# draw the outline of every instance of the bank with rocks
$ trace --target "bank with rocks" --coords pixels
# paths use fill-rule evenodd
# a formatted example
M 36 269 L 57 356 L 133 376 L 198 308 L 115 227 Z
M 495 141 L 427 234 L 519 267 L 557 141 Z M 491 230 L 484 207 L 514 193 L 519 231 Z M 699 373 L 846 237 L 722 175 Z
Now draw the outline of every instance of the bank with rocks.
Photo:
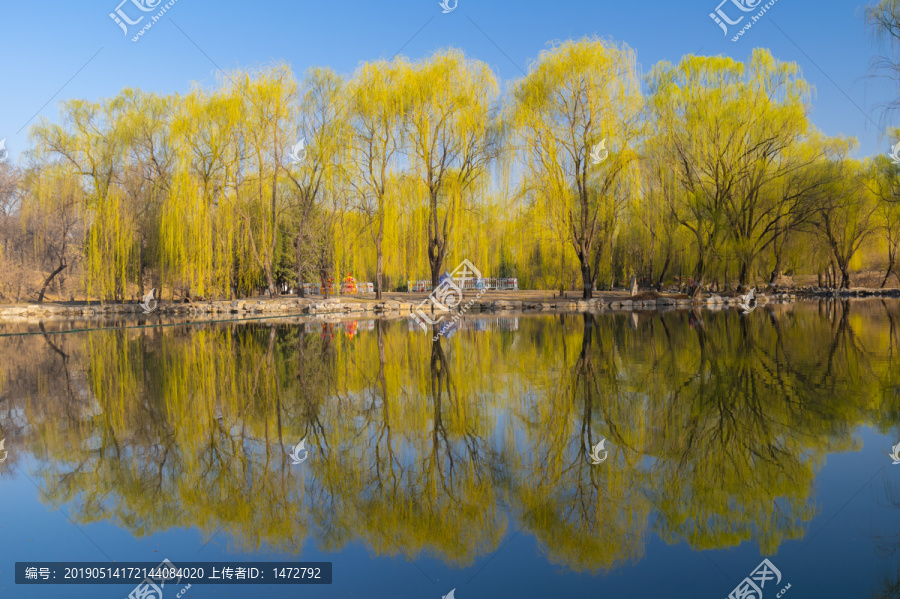
M 326 299 L 316 298 L 278 297 L 228 301 L 207 301 L 184 303 L 162 301 L 153 312 L 146 314 L 140 303 L 75 304 L 34 303 L 0 307 L 0 319 L 7 321 L 124 316 L 151 318 L 167 316 L 201 317 L 205 320 L 270 315 L 332 314 L 390 316 L 407 315 L 421 307 L 425 296 L 412 298 L 407 302 L 400 299 L 378 300 L 354 297 L 339 296 Z M 740 304 L 742 300 L 740 295 L 708 294 L 694 299 L 682 294 L 640 293 L 634 296 L 605 294 L 590 300 L 542 297 L 536 300 L 528 299 L 529 292 L 520 292 L 525 299 L 509 299 L 510 293 L 496 300 L 486 296 L 474 301 L 466 313 L 519 312 L 586 312 L 691 309 L 722 309 Z M 757 307 L 768 304 L 792 302 L 805 299 L 846 299 L 871 297 L 900 298 L 900 289 L 867 289 L 831 290 L 816 287 L 755 294 Z M 429 311 L 440 312 L 431 302 L 426 302 Z

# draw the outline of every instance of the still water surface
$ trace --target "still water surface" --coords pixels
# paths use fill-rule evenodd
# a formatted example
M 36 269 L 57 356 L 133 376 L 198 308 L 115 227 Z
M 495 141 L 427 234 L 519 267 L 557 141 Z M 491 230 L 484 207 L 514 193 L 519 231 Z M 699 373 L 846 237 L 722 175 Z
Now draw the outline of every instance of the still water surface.
M 456 599 L 576 597 L 724 599 L 767 557 L 782 576 L 765 584 L 763 597 L 791 597 L 900 598 L 900 469 L 888 455 L 900 438 L 900 302 L 863 301 L 763 307 L 746 316 L 735 311 L 468 318 L 450 337 L 435 341 L 403 320 L 324 323 L 297 317 L 234 323 L 84 331 L 60 335 L 56 329 L 3 325 L 0 340 L 0 433 L 9 456 L 0 466 L 0 597 L 125 598 L 134 586 L 15 586 L 15 561 L 333 561 L 333 585 L 316 587 L 193 585 L 185 597 L 293 597 L 440 598 L 454 589 Z M 305 438 L 308 459 L 294 465 L 291 448 Z M 602 464 L 592 464 L 591 448 L 605 438 Z

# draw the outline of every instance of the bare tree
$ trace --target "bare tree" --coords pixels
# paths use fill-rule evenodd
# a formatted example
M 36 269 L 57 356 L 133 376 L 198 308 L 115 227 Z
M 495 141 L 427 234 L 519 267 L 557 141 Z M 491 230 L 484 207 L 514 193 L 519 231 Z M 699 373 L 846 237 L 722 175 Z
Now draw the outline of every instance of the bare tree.
M 0 298 L 8 297 L 5 292 L 12 292 L 8 285 L 16 285 L 16 302 L 20 297 L 24 280 L 21 266 L 22 260 L 22 250 L 24 246 L 23 233 L 19 221 L 19 216 L 21 205 L 21 196 L 19 187 L 22 174 L 9 159 L 7 154 L 4 150 L 0 155 L 0 245 L 0 293 Z
M 882 44 L 885 53 L 873 58 L 871 65 L 873 74 L 885 77 L 896 83 L 900 78 L 900 24 L 900 0 L 879 0 L 874 4 L 867 6 L 864 13 L 865 19 L 876 41 Z M 886 113 L 900 108 L 900 99 L 895 99 L 886 105 Z

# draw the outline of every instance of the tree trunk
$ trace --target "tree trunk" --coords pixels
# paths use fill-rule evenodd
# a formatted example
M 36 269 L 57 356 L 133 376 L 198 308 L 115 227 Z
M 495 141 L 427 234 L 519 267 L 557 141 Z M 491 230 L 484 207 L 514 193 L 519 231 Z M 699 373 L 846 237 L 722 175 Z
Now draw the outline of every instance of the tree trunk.
M 692 297 L 698 297 L 703 284 L 706 272 L 706 264 L 702 252 L 698 255 L 698 262 L 695 271 L 694 289 L 688 289 L 689 295 Z
M 782 268 L 782 258 L 780 250 L 776 256 L 776 262 L 770 274 L 769 285 L 773 285 L 778 278 L 781 274 Z
M 442 232 L 439 224 L 438 205 L 438 194 L 436 189 L 432 186 L 430 189 L 430 216 L 428 248 L 429 263 L 431 270 L 432 287 L 434 290 L 438 286 L 446 250 L 447 240 L 446 236 L 447 232 L 449 214 L 445 216 L 443 230 Z
M 270 297 L 276 297 L 277 291 L 272 272 L 271 263 L 268 263 L 265 269 L 265 272 L 267 284 L 267 288 L 269 292 Z
M 272 232 L 271 239 L 268 250 L 266 253 L 266 266 L 265 271 L 270 297 L 275 297 L 278 292 L 275 285 L 273 274 L 277 245 L 277 178 L 278 170 L 276 169 L 272 175 L 271 210 L 271 220 L 270 224 Z
M 582 251 L 578 253 L 581 266 L 581 271 L 583 287 L 583 299 L 587 300 L 592 298 L 593 283 L 592 274 L 589 261 L 589 253 Z
M 741 260 L 739 275 L 739 279 L 738 283 L 740 288 L 746 287 L 749 283 L 749 265 L 745 260 Z
M 303 281 L 303 276 L 304 272 L 303 263 L 301 257 L 301 235 L 298 233 L 294 240 L 296 269 L 298 284 L 298 297 L 305 298 L 305 291 Z
M 382 250 L 383 241 L 382 237 L 383 233 L 379 231 L 379 234 L 376 238 L 375 242 L 376 246 L 376 300 L 382 300 L 383 284 L 383 248 Z
M 777 233 L 774 242 L 775 260 L 775 264 L 770 274 L 769 285 L 773 285 L 782 272 L 782 262 L 783 250 L 788 233 L 786 230 Z
M 885 287 L 888 280 L 893 271 L 896 254 L 896 248 L 890 248 L 889 246 L 888 255 L 889 260 L 885 276 L 880 286 L 881 288 Z
M 661 291 L 666 276 L 670 265 L 671 257 L 669 253 L 667 253 L 656 287 L 657 287 L 657 291 Z
M 442 271 L 445 249 L 444 244 L 437 240 L 434 240 L 429 243 L 429 261 L 431 272 L 432 289 L 437 288 Z
M 847 264 L 845 263 L 840 264 L 841 276 L 842 274 L 841 287 L 843 289 L 850 289 L 850 277 L 849 273 L 847 269 Z
M 699 297 L 702 291 L 702 288 L 705 282 L 704 278 L 702 277 L 695 281 L 695 285 L 692 292 L 690 293 L 690 297 L 695 298 Z
M 64 261 L 60 266 L 51 273 L 44 282 L 42 287 L 38 296 L 37 302 L 42 304 L 46 290 L 56 275 L 66 268 L 66 264 Z
M 142 234 L 139 250 L 139 262 L 138 266 L 139 272 L 138 280 L 139 288 L 139 297 L 143 298 L 145 296 L 144 285 L 144 265 L 145 243 L 145 239 Z
M 559 294 L 561 298 L 566 289 L 565 274 L 565 266 L 564 251 L 560 251 L 559 254 L 560 261 L 559 270 Z

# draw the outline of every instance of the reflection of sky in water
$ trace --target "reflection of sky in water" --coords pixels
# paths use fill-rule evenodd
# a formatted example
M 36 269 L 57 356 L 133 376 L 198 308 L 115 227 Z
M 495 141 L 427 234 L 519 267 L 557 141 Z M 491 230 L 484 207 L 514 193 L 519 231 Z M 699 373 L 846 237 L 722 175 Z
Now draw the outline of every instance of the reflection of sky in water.
M 220 445 L 247 458 L 242 473 L 248 494 L 261 475 L 301 489 L 284 503 L 254 497 L 257 510 L 277 510 L 310 525 L 297 551 L 246 548 L 233 522 L 206 543 L 218 527 L 214 509 L 205 523 L 171 524 L 144 531 L 138 503 L 120 504 L 116 486 L 101 493 L 103 511 L 85 513 L 84 500 L 98 489 L 79 486 L 88 473 L 73 476 L 60 512 L 39 492 L 75 468 L 59 455 L 89 462 L 150 460 L 145 429 L 122 437 L 116 454 L 98 426 L 70 448 L 53 447 L 54 431 L 72 440 L 78 419 L 104 418 L 102 403 L 92 396 L 86 340 L 109 332 L 53 337 L 69 356 L 74 392 L 87 409 L 54 412 L 49 423 L 30 402 L 58 391 L 62 370 L 28 389 L 28 367 L 16 367 L 0 386 L 2 428 L 11 459 L 0 466 L 0 595 L 14 597 L 126 597 L 131 586 L 15 587 L 12 568 L 15 561 L 122 561 L 301 560 L 334 562 L 334 584 L 327 587 L 193 585 L 187 597 L 345 597 L 440 597 L 456 587 L 455 597 L 724 597 L 762 561 L 759 539 L 744 540 L 740 531 L 798 518 L 796 536 L 785 526 L 770 558 L 784 576 L 778 588 L 765 587 L 766 599 L 790 582 L 786 597 L 873 597 L 886 580 L 897 580 L 897 561 L 889 552 L 900 545 L 900 470 L 887 455 L 899 440 L 878 431 L 896 422 L 897 377 L 884 312 L 858 310 L 843 332 L 833 333 L 837 322 L 799 308 L 794 316 L 780 311 L 781 331 L 773 337 L 771 315 L 706 314 L 701 332 L 684 315 L 642 316 L 636 329 L 629 315 L 596 317 L 589 378 L 584 378 L 583 320 L 579 315 L 520 317 L 514 327 L 494 321 L 464 318 L 452 339 L 442 340 L 443 359 L 431 353 L 430 335 L 408 331 L 407 323 L 388 323 L 384 331 L 387 360 L 403 361 L 391 374 L 393 462 L 386 461 L 375 326 L 312 327 L 318 344 L 335 332 L 341 349 L 310 370 L 323 367 L 362 386 L 321 392 L 317 425 L 327 432 L 328 446 L 318 446 L 315 428 L 309 435 L 310 460 L 282 470 L 280 453 L 299 442 L 294 411 L 285 412 L 283 441 L 261 439 L 249 407 L 244 418 L 228 410 L 210 412 L 221 419 Z M 424 518 L 429 506 L 402 502 L 400 520 L 424 517 L 390 537 L 353 530 L 338 530 L 337 550 L 327 550 L 322 528 L 332 516 L 361 510 L 380 493 L 370 481 L 379 458 L 383 472 L 391 464 L 404 491 L 449 483 L 454 500 L 469 502 L 467 485 L 485 483 L 489 504 L 472 503 L 476 511 L 496 510 L 499 537 L 471 528 L 480 522 L 443 523 Z M 756 439 L 739 437 L 712 416 L 731 406 L 743 420 L 758 407 L 766 427 L 777 427 L 793 417 L 799 423 L 767 437 L 776 449 L 795 453 L 777 457 L 778 463 L 813 464 L 812 488 L 763 465 L 742 471 L 745 481 L 718 481 L 730 462 L 773 459 Z M 127 334 L 129 359 L 152 369 L 154 356 L 188 360 L 187 338 L 171 328 L 142 343 L 140 333 Z M 440 529 L 490 541 L 462 566 L 427 548 L 429 535 Z M 612 570 L 579 571 L 578 544 L 621 534 L 629 549 L 612 558 Z M 276 360 L 284 405 L 299 405 L 300 387 L 292 387 L 300 359 L 284 336 Z M 741 502 L 767 485 L 798 494 L 793 504 L 781 496 L 758 514 L 735 511 L 758 504 Z M 270 330 L 257 323 L 236 351 L 266 356 Z M 714 498 L 693 478 L 705 476 L 710 489 L 728 486 L 729 505 L 709 507 Z M 772 372 L 795 369 L 797 377 L 746 382 L 745 371 Z M 591 467 L 587 451 L 605 437 L 609 460 Z M 539 530 L 550 515 L 561 523 L 593 525 L 592 530 Z M 691 372 L 700 334 L 705 334 L 707 368 Z M 434 427 L 433 383 L 442 384 L 441 428 Z M 695 448 L 711 449 L 718 434 L 729 435 L 723 454 L 695 455 Z M 428 478 L 422 465 L 436 447 L 441 476 Z M 400 552 L 407 542 L 423 548 L 412 565 Z M 434 377 L 434 360 L 455 378 L 447 395 L 446 379 Z M 728 513 L 737 519 L 735 531 L 715 528 Z M 471 451 L 478 451 L 482 466 L 466 474 Z M 203 504 L 205 490 L 177 491 Z M 592 383 L 591 408 L 585 413 L 585 382 Z M 819 379 L 835 388 L 834 397 L 822 394 Z M 810 521 L 794 511 L 805 506 L 815 512 Z M 351 470 L 344 460 L 365 462 L 359 473 Z M 681 494 L 672 494 L 679 481 L 693 481 Z M 178 499 L 148 495 L 148 501 L 173 501 L 177 513 Z M 201 375 L 181 382 L 193 392 Z M 260 359 L 261 372 L 271 377 L 271 363 Z M 326 473 L 327 460 L 347 470 Z M 778 401 L 797 409 L 781 413 Z M 17 347 L 24 354 L 43 345 Z M 153 381 L 137 397 L 146 400 Z M 392 549 L 377 544 L 392 537 Z
M 334 562 L 334 583 L 330 588 L 302 587 L 303 596 L 439 597 L 455 586 L 457 597 L 552 597 L 563 588 L 574 596 L 649 597 L 663 587 L 673 597 L 723 597 L 760 562 L 759 551 L 748 542 L 733 550 L 711 551 L 708 556 L 728 574 L 727 578 L 708 560 L 682 543 L 670 546 L 650 534 L 643 559 L 605 575 L 574 574 L 543 560 L 533 537 L 526 532 L 509 531 L 494 559 L 485 555 L 469 568 L 453 569 L 434 559 L 422 558 L 417 564 L 438 582 L 434 583 L 401 558 L 377 558 L 364 548 L 353 543 L 337 555 L 320 551 L 310 542 L 298 556 L 268 552 L 236 553 L 229 551 L 223 533 L 197 554 L 205 539 L 195 530 L 169 530 L 136 540 L 126 532 L 103 522 L 81 526 L 89 537 L 110 556 L 120 561 L 133 560 L 237 560 L 296 559 Z M 895 472 L 885 468 L 798 554 L 805 541 L 787 541 L 771 559 L 798 596 L 869 597 L 870 582 L 888 575 L 895 561 L 878 555 L 871 534 L 900 539 L 900 510 L 878 506 L 876 495 L 891 479 L 900 490 L 900 465 Z M 33 560 L 105 560 L 99 550 L 61 514 L 39 503 L 34 485 L 18 473 L 13 480 L 5 474 L 0 487 L 1 532 L 7 542 L 0 546 L 0 592 L 7 597 L 126 597 L 129 586 L 15 587 L 12 581 L 13 562 Z M 881 459 L 892 440 L 863 427 L 855 433 L 864 443 L 861 452 L 829 455 L 827 465 L 816 478 L 818 515 L 808 530 L 818 532 L 829 518 L 888 461 Z M 296 597 L 298 591 L 289 587 L 238 587 L 193 585 L 190 597 L 246 596 L 251 592 L 276 597 Z M 36 462 L 29 457 L 20 467 L 31 474 Z M 649 457 L 642 466 L 652 467 Z

